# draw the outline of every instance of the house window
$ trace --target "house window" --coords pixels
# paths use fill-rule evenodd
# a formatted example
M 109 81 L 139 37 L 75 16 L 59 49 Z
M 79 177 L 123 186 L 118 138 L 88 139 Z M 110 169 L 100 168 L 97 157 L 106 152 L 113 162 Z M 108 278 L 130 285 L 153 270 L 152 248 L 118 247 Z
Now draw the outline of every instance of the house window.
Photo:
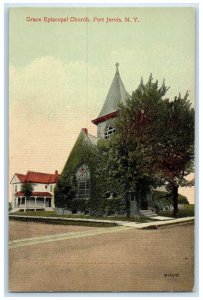
M 15 185 L 15 192 L 17 192 L 17 185 Z
M 50 185 L 50 192 L 52 192 L 52 185 Z
M 45 185 L 45 189 L 47 189 L 47 185 Z
M 89 169 L 84 163 L 77 171 L 76 175 L 77 183 L 77 191 L 76 198 L 79 199 L 89 199 L 90 197 L 90 174 Z
M 111 125 L 107 125 L 104 132 L 104 138 L 107 139 L 114 133 L 115 133 L 115 128 Z

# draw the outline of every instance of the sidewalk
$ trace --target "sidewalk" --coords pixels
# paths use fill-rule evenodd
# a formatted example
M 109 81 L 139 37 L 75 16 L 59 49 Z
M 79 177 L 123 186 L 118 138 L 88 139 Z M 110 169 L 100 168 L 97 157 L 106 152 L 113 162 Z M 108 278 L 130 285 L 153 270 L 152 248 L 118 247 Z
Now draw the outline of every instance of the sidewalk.
M 33 216 L 13 215 L 8 216 L 12 219 L 18 219 L 23 218 L 21 219 L 39 220 L 56 220 L 65 221 L 69 222 L 69 221 L 77 223 L 77 222 L 84 223 L 95 223 L 115 225 L 128 227 L 132 227 L 138 229 L 147 229 L 147 228 L 151 229 L 155 229 L 159 227 L 167 226 L 184 223 L 192 222 L 194 221 L 194 217 L 190 217 L 173 219 L 164 217 L 159 217 L 161 218 L 157 221 L 148 222 L 144 223 L 133 222 L 127 221 L 107 220 L 93 219 L 75 218 L 49 217 Z
M 129 227 L 133 227 L 139 229 L 157 229 L 155 228 L 166 226 L 179 224 L 184 223 L 189 223 L 194 221 L 194 217 L 187 217 L 185 218 L 171 219 L 163 221 L 156 221 L 144 223 L 124 222 L 126 221 L 117 221 L 117 224 L 120 225 Z

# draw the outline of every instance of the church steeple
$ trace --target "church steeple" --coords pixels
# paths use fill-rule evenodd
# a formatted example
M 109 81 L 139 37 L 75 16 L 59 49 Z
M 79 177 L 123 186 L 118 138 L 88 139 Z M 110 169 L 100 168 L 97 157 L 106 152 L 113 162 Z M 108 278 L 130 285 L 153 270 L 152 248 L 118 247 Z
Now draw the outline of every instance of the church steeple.
M 116 74 L 119 74 L 119 68 L 118 70 L 119 64 L 117 61 L 115 65 L 116 67 Z
M 102 108 L 98 116 L 95 120 L 92 120 L 93 123 L 97 125 L 102 122 L 110 118 L 112 118 L 116 116 L 118 111 L 118 103 L 120 102 L 125 104 L 126 100 L 129 96 L 127 92 L 126 91 L 120 76 L 118 66 L 119 68 L 119 64 L 117 61 L 115 65 L 116 67 L 116 72 L 113 80 L 106 98 Z

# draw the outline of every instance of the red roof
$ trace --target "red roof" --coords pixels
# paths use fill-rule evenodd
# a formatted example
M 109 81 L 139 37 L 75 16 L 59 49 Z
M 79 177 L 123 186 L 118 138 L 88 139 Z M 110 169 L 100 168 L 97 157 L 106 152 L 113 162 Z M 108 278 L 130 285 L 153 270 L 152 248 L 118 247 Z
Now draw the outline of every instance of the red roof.
M 20 174 L 18 173 L 14 174 L 18 177 L 21 182 L 25 182 L 24 181 L 26 177 L 26 175 Z
M 112 118 L 116 117 L 118 115 L 118 111 L 117 111 L 110 113 L 101 117 L 99 117 L 96 119 L 92 120 L 92 122 L 96 125 L 102 122 L 104 122 L 104 121 L 109 119 Z
M 28 171 L 26 175 L 21 174 L 17 173 L 16 174 L 16 175 L 22 183 L 26 182 L 33 183 L 43 183 L 45 184 L 56 183 L 59 177 L 59 176 L 58 172 L 55 172 L 55 174 L 42 173 L 38 172 Z
M 48 192 L 32 192 L 32 195 L 31 196 L 46 197 L 52 197 L 52 195 Z M 19 191 L 21 192 L 17 192 L 16 191 L 15 196 L 24 196 L 24 192 Z

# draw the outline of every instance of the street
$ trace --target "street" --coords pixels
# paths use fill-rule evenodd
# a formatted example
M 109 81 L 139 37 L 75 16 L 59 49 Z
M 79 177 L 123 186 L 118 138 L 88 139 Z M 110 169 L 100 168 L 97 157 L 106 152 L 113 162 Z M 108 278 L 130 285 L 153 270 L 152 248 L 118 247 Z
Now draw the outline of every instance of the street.
M 103 291 L 192 291 L 194 282 L 193 250 L 194 252 L 194 225 L 182 225 L 152 230 L 142 230 L 120 226 L 104 228 L 82 226 L 60 225 L 15 221 L 9 221 L 10 238 L 9 261 L 9 292 L 40 292 Z

